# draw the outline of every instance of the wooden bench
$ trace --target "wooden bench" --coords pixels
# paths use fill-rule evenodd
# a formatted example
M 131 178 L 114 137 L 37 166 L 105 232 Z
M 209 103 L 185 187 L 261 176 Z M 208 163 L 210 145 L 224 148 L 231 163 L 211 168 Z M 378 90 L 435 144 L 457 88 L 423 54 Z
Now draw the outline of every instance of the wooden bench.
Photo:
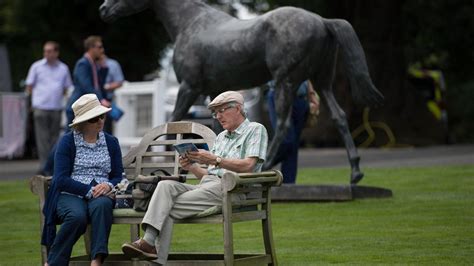
M 175 220 L 175 223 L 198 224 L 208 223 L 223 224 L 224 254 L 170 253 L 167 265 L 278 265 L 273 240 L 271 224 L 271 187 L 280 185 L 283 177 L 279 171 L 274 170 L 260 173 L 241 173 L 227 172 L 222 179 L 224 197 L 221 210 L 217 208 L 213 209 L 214 215 L 211 210 L 197 217 L 180 220 Z M 177 153 L 170 147 L 174 144 L 188 142 L 202 145 L 206 143 L 210 150 L 216 136 L 212 130 L 198 123 L 186 122 L 171 122 L 152 129 L 143 137 L 139 145 L 131 149 L 123 158 L 126 177 L 132 182 L 138 174 L 147 175 L 157 169 L 165 169 L 177 176 L 180 172 Z M 233 222 L 261 220 L 265 254 L 235 254 L 233 246 Z M 144 213 L 135 211 L 131 209 L 114 209 L 113 224 L 130 224 L 130 241 L 134 241 L 140 237 L 140 226 Z M 30 179 L 30 190 L 39 196 L 41 230 L 42 230 L 44 218 L 41 211 L 43 207 L 51 177 L 35 176 Z M 156 265 L 153 261 L 126 258 L 123 254 L 110 254 L 104 265 Z M 71 258 L 70 265 L 89 265 L 89 257 L 85 255 Z M 248 197 L 244 200 L 232 200 L 232 193 L 246 193 Z M 47 256 L 46 247 L 42 246 L 41 251 L 43 264 L 46 260 Z M 87 231 L 85 237 L 87 255 L 89 253 L 89 239 Z

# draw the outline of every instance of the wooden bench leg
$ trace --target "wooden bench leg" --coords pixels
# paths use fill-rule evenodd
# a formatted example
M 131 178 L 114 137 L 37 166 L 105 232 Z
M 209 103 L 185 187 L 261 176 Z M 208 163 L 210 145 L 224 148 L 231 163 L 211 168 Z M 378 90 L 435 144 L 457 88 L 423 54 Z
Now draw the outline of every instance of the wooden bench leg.
M 138 224 L 130 224 L 130 239 L 132 243 L 140 238 L 140 225 Z
M 224 204 L 222 207 L 224 222 L 223 220 L 224 252 L 224 262 L 226 266 L 232 266 L 234 263 L 234 258 L 233 239 L 233 235 L 232 212 L 232 207 L 230 194 L 226 193 L 224 197 Z
M 268 191 L 265 191 L 263 196 L 265 196 L 267 200 L 267 203 L 263 204 L 262 203 L 262 207 L 266 212 L 266 219 L 262 219 L 262 227 L 264 243 L 266 254 L 271 255 L 272 262 L 270 265 L 276 266 L 277 264 L 276 254 L 274 244 L 272 231 L 271 218 L 271 205 L 270 207 L 271 198 L 270 189 L 266 190 Z
M 40 226 L 40 236 L 43 231 L 43 227 L 45 220 L 45 218 L 42 211 L 45 203 L 46 197 L 48 190 L 48 178 L 40 175 L 36 175 L 31 178 L 29 182 L 30 188 L 30 189 L 34 195 L 35 194 L 39 196 L 39 204 Z M 46 246 L 41 245 L 41 256 L 42 264 L 40 265 L 44 265 L 47 261 L 48 254 L 48 250 Z
M 43 245 L 41 245 L 41 254 L 42 264 L 40 265 L 44 265 L 47 261 L 48 254 L 47 247 Z
M 84 237 L 84 241 L 86 253 L 89 257 L 91 253 L 91 226 L 89 223 L 83 236 Z

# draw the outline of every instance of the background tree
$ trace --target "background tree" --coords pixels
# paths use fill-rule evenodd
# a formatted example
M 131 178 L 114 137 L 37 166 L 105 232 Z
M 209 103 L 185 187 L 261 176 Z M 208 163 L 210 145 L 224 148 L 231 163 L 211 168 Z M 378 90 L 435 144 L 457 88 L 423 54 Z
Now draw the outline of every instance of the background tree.
M 474 44 L 474 2 L 467 0 L 417 0 L 413 1 L 393 0 L 380 1 L 372 0 L 335 0 L 331 1 L 313 0 L 248 0 L 243 3 L 260 12 L 287 5 L 300 7 L 317 13 L 326 18 L 342 18 L 348 20 L 354 27 L 365 50 L 371 74 L 375 84 L 384 94 L 387 100 L 385 106 L 370 113 L 370 120 L 385 122 L 393 131 L 399 143 L 420 145 L 446 142 L 442 126 L 426 109 L 424 99 L 407 79 L 407 68 L 410 63 L 421 61 L 433 53 L 441 58 L 439 65 L 446 77 L 449 122 L 451 133 L 460 141 L 474 141 L 474 104 L 474 69 L 471 65 L 474 60 L 474 53 L 472 48 Z M 341 71 L 338 71 L 336 90 L 338 95 L 338 100 L 346 111 L 352 130 L 362 123 L 362 107 L 354 106 L 349 97 L 344 97 L 347 93 L 347 85 Z M 340 145 L 335 129 L 323 109 L 319 125 L 307 135 L 318 136 L 312 140 L 317 145 Z M 379 145 L 388 142 L 385 135 L 381 131 L 375 144 Z
M 137 15 L 122 19 L 111 25 L 107 24 L 100 19 L 98 9 L 103 0 L 72 0 L 68 1 L 56 0 L 40 0 L 36 1 L 18 0 L 4 0 L 0 5 L 0 43 L 5 43 L 9 50 L 14 84 L 25 78 L 29 67 L 32 62 L 42 57 L 42 44 L 48 40 L 55 40 L 61 44 L 61 58 L 72 70 L 76 61 L 84 54 L 83 41 L 86 37 L 93 34 L 102 36 L 107 54 L 120 62 L 125 73 L 126 79 L 130 81 L 143 80 L 144 75 L 149 73 L 158 68 L 159 53 L 170 40 L 161 24 L 157 22 L 151 12 L 144 12 Z
M 432 53 L 441 57 L 440 67 L 444 72 L 447 83 L 449 120 L 451 131 L 459 141 L 474 141 L 474 129 L 474 69 L 471 65 L 474 60 L 474 2 L 469 0 L 388 0 L 384 1 L 368 0 L 240 0 L 244 4 L 258 12 L 264 12 L 277 7 L 290 5 L 304 8 L 328 18 L 343 18 L 352 23 L 364 47 L 372 77 L 376 86 L 383 92 L 387 99 L 385 107 L 370 112 L 370 119 L 386 123 L 393 131 L 399 143 L 418 144 L 444 143 L 441 126 L 426 109 L 423 98 L 408 81 L 406 72 L 409 63 L 422 60 Z M 1 0 L 0 5 L 0 43 L 5 43 L 9 49 L 14 84 L 19 91 L 17 84 L 25 77 L 30 64 L 42 56 L 41 46 L 47 40 L 55 40 L 61 44 L 61 57 L 72 70 L 75 62 L 83 53 L 82 41 L 87 35 L 96 34 L 103 36 L 107 54 L 120 61 L 128 81 L 143 80 L 144 76 L 158 69 L 159 52 L 170 42 L 163 27 L 149 11 L 121 19 L 111 25 L 105 24 L 99 17 L 98 8 L 103 0 L 38 0 L 34 1 L 18 0 Z M 339 101 L 346 112 L 352 130 L 361 124 L 363 108 L 354 105 L 348 95 L 348 86 L 342 71 L 338 71 L 335 89 Z M 309 131 L 307 140 L 319 146 L 341 144 L 333 125 L 323 107 L 319 125 L 313 131 Z M 376 145 L 386 143 L 387 139 L 384 133 L 378 131 Z M 227 6 L 235 0 L 213 0 L 209 2 Z

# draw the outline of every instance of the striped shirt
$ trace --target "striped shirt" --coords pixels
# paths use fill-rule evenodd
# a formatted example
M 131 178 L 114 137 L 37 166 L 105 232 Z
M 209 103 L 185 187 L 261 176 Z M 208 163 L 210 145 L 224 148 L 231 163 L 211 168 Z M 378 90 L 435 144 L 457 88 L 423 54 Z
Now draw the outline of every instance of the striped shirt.
M 237 129 L 232 132 L 225 130 L 218 135 L 211 150 L 211 152 L 217 156 L 224 158 L 229 158 L 242 159 L 252 157 L 259 158 L 252 172 L 260 172 L 266 157 L 268 138 L 267 131 L 263 125 L 255 122 L 250 122 L 247 118 Z M 208 174 L 222 177 L 226 170 L 224 169 L 210 165 L 208 168 Z

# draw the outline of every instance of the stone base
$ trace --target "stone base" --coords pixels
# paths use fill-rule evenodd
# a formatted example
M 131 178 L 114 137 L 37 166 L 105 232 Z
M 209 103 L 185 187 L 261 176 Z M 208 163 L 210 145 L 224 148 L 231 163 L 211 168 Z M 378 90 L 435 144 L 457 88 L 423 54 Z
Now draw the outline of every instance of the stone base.
M 276 187 L 272 188 L 272 201 L 278 202 L 301 201 L 349 201 L 354 199 L 369 198 L 383 198 L 392 197 L 392 191 L 388 189 L 376 187 L 343 185 L 283 185 L 280 187 Z

